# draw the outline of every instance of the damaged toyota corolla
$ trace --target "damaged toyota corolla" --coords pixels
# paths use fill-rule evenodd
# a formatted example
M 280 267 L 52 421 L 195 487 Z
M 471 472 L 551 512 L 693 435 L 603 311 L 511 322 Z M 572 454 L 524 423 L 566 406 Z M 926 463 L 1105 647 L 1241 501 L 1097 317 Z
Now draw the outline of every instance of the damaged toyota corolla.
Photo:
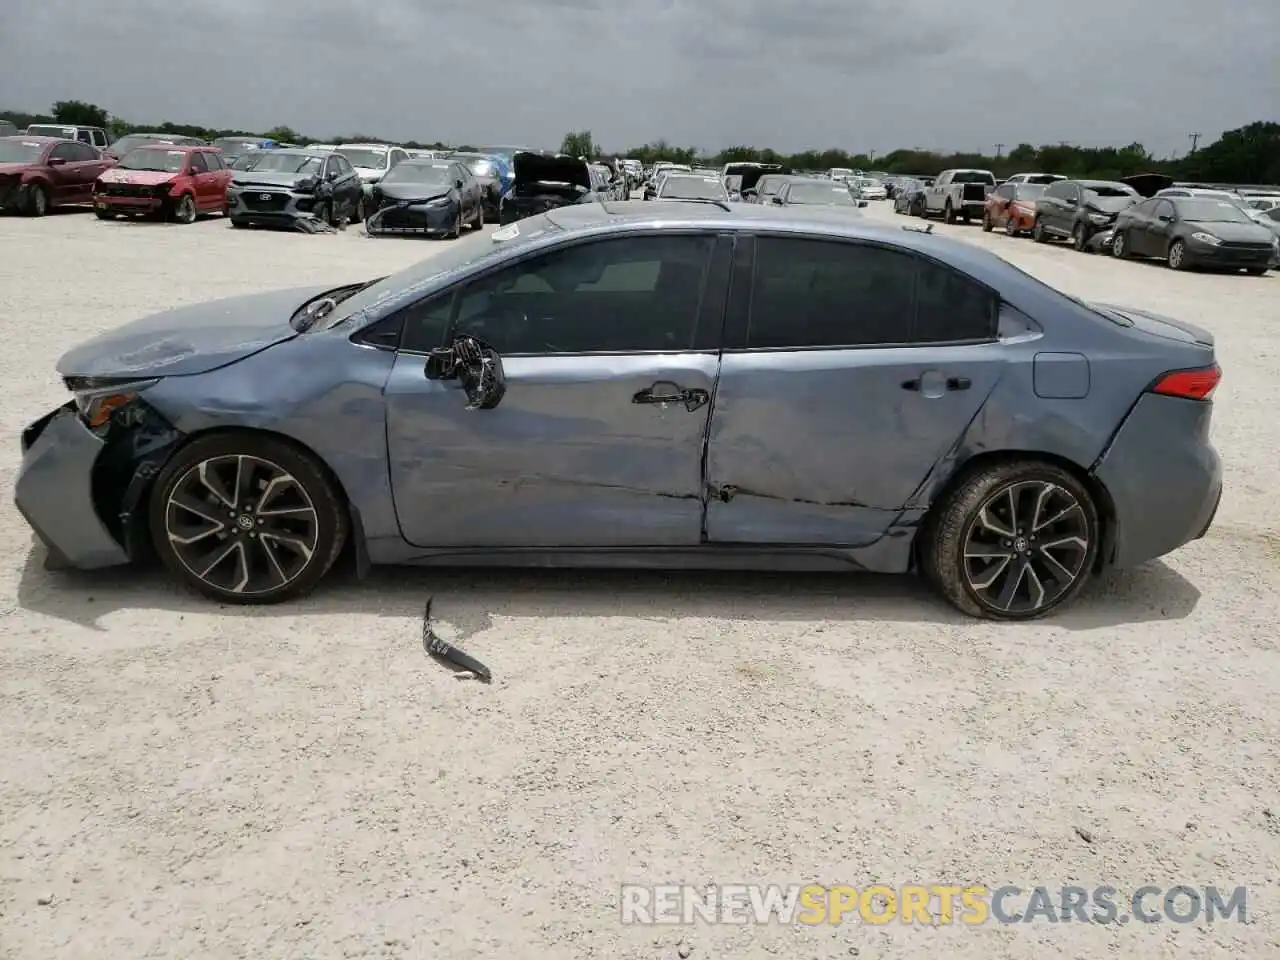
M 1028 620 L 1060 607 L 1103 567 L 1142 564 L 1205 534 L 1221 496 L 1221 468 L 1208 436 L 1219 371 L 1208 332 L 1139 310 L 1084 303 L 1058 292 L 977 246 L 815 209 L 642 202 L 567 206 L 458 243 L 403 273 L 341 287 L 278 291 L 180 308 L 139 321 L 71 350 L 57 365 L 74 399 L 26 428 L 15 502 L 48 549 L 48 564 L 100 569 L 157 555 L 179 579 L 219 601 L 265 604 L 312 590 L 347 546 L 361 576 L 373 564 L 584 566 L 917 572 L 953 605 L 973 616 Z

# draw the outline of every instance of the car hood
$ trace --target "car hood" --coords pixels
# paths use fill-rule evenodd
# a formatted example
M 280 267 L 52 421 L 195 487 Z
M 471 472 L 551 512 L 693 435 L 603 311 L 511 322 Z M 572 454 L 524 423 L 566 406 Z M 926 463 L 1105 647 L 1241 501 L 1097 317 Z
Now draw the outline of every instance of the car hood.
M 1270 230 L 1260 224 L 1254 223 L 1215 222 L 1203 223 L 1192 221 L 1185 221 L 1187 227 L 1193 232 L 1203 232 L 1218 237 L 1221 241 L 1244 243 L 1270 243 L 1273 236 Z
M 388 184 L 384 182 L 378 186 L 377 190 L 384 197 L 391 200 L 425 202 L 449 196 L 451 187 L 442 184 L 405 182 Z
M 253 294 L 189 305 L 150 315 L 83 343 L 64 354 L 57 363 L 58 375 L 81 377 L 133 377 L 142 378 L 199 374 L 224 366 L 298 335 L 289 323 L 294 312 L 308 300 L 332 288 L 326 285 Z
M 583 161 L 567 156 L 547 156 L 528 152 L 516 153 L 513 159 L 514 182 L 518 184 L 549 183 L 565 183 L 579 186 L 589 191 L 592 187 L 588 165 Z
M 362 181 L 366 181 L 380 179 L 388 171 L 384 168 L 376 168 L 353 165 L 356 173 Z
M 1134 205 L 1139 199 L 1131 196 L 1124 197 L 1097 197 L 1087 200 L 1086 205 L 1089 209 L 1108 214 L 1116 214 Z
M 1212 347 L 1214 343 L 1213 335 L 1209 331 L 1190 323 L 1132 307 L 1100 303 L 1090 303 L 1086 305 L 1096 311 L 1116 317 L 1144 333 L 1179 342 Z
M 280 186 L 291 187 L 298 181 L 306 177 L 302 174 L 295 172 L 271 171 L 258 172 L 254 171 L 234 171 L 232 182 L 235 186 L 241 187 L 257 185 L 268 186 Z
M 117 183 L 143 185 L 159 185 L 170 181 L 178 177 L 179 173 L 162 171 L 147 171 L 111 169 L 102 173 L 99 178 L 106 183 Z

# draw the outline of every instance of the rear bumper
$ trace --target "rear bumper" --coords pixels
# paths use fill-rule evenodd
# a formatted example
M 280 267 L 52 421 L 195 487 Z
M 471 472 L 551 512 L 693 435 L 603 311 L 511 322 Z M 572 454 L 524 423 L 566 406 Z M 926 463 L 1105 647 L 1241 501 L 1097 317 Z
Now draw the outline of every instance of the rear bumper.
M 1190 541 L 1204 536 L 1215 517 L 1222 493 L 1222 466 L 1218 455 L 1208 440 L 1212 407 L 1210 403 L 1145 393 L 1129 414 L 1092 472 L 1111 496 L 1116 523 L 1113 563 L 1120 567 L 1132 566 L 1163 556 Z
M 15 486 L 14 498 L 16 507 L 48 550 L 46 566 L 91 569 L 126 564 L 130 559 L 123 545 L 110 533 L 95 509 L 92 490 L 93 468 L 106 443 L 92 433 L 77 416 L 72 402 L 33 422 L 24 432 L 22 439 L 23 458 Z

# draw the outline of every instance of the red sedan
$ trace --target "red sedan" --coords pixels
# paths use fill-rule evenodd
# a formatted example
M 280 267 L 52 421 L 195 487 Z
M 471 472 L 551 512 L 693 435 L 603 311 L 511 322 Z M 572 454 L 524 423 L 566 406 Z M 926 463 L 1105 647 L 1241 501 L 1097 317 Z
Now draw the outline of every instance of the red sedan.
M 983 216 L 983 230 L 989 232 L 996 228 L 1003 228 L 1009 236 L 1019 236 L 1030 232 L 1034 222 L 1036 201 L 1047 188 L 1048 184 L 1020 183 L 1005 183 L 996 188 L 987 198 Z
M 113 163 L 88 144 L 59 138 L 15 136 L 0 138 L 0 210 L 11 209 L 30 216 L 42 216 L 55 206 L 91 203 L 95 181 Z

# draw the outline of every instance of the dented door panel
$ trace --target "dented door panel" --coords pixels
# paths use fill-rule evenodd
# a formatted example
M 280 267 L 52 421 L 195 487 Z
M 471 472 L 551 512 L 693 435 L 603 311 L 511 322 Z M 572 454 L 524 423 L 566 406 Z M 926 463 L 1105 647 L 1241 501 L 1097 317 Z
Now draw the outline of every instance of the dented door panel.
M 405 540 L 422 547 L 606 547 L 693 545 L 700 543 L 704 502 L 702 459 L 710 404 L 635 402 L 634 397 L 663 382 L 712 396 L 720 360 L 715 352 L 697 353 L 527 357 L 504 358 L 507 392 L 496 409 L 471 411 L 457 381 L 429 381 L 423 377 L 423 356 L 400 354 L 386 388 L 389 458 L 395 506 Z
M 730 352 L 724 356 L 709 439 L 707 466 L 708 498 L 706 530 L 710 542 L 862 545 L 877 540 L 907 505 L 933 468 L 959 441 L 1000 378 L 1004 363 L 999 343 L 975 345 L 873 349 Z

